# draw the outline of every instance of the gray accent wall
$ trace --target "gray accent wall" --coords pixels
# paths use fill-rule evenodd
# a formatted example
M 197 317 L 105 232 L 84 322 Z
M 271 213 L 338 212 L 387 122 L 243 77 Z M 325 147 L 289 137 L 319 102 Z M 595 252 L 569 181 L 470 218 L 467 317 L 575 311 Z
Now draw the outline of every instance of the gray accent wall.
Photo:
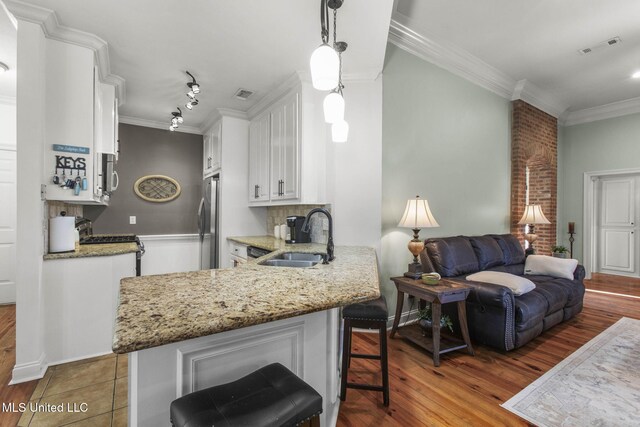
M 202 135 L 191 134 L 125 124 L 119 125 L 120 150 L 119 160 L 115 168 L 119 175 L 120 182 L 119 187 L 112 196 L 108 207 L 98 206 L 85 206 L 84 215 L 92 220 L 94 233 L 134 233 L 140 235 L 197 234 L 197 211 L 202 191 Z M 153 174 L 166 175 L 178 180 L 182 190 L 179 197 L 169 202 L 163 203 L 148 202 L 138 197 L 134 192 L 133 187 L 136 180 L 143 176 Z M 129 225 L 129 216 L 137 216 L 137 224 Z
M 559 140 L 558 183 L 559 190 L 558 205 L 559 212 L 558 241 L 569 248 L 568 221 L 576 222 L 576 232 L 573 257 L 583 262 L 583 246 L 584 173 L 589 172 L 608 171 L 640 168 L 640 113 L 561 128 Z
M 397 227 L 408 199 L 418 195 L 428 199 L 431 210 L 441 227 L 421 230 L 420 238 L 509 232 L 510 198 L 510 101 L 488 91 L 402 50 L 388 43 L 383 77 L 382 230 L 381 284 L 390 308 L 395 306 L 395 287 L 387 278 L 404 274 L 412 257 L 406 246 L 413 236 L 411 230 Z

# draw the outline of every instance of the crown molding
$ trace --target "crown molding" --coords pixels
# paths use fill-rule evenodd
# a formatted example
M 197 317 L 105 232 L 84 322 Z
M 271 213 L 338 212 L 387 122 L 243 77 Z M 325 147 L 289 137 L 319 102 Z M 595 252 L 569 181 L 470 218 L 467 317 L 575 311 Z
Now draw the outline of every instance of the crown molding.
M 600 106 L 569 112 L 564 115 L 563 126 L 569 126 L 601 120 L 622 116 L 633 114 L 640 113 L 640 97 L 611 103 Z
M 435 65 L 453 73 L 504 98 L 511 99 L 516 81 L 506 74 L 488 64 L 466 51 L 456 46 L 435 40 L 433 36 L 424 35 L 413 30 L 409 27 L 408 19 L 398 13 L 394 13 L 391 20 L 388 41 L 400 48 Z
M 8 96 L 4 95 L 0 95 L 0 105 L 11 105 L 15 106 L 16 104 L 16 97 Z
M 238 110 L 226 108 L 216 108 L 208 119 L 203 122 L 199 128 L 202 134 L 206 134 L 217 121 L 224 117 L 228 117 L 233 118 L 244 120 L 249 120 L 248 113 Z
M 101 81 L 115 86 L 119 104 L 122 105 L 125 101 L 125 80 L 121 77 L 111 73 L 108 50 L 108 43 L 96 35 L 64 26 L 59 24 L 55 11 L 26 3 L 16 0 L 4 0 L 9 11 L 18 19 L 40 25 L 46 38 L 73 44 L 93 50 L 95 59 L 99 72 Z
M 127 116 L 119 116 L 119 123 L 123 124 L 127 124 L 145 127 L 165 130 L 169 133 L 169 127 L 168 123 L 158 121 L 139 118 Z M 196 127 L 179 125 L 175 132 L 179 132 L 193 134 L 202 135 L 201 129 Z
M 517 82 L 511 98 L 511 100 L 515 100 L 520 99 L 549 114 L 556 118 L 560 118 L 567 109 L 568 106 L 564 104 L 555 97 L 525 79 L 524 79 Z
M 248 119 L 252 119 L 264 111 L 269 106 L 278 99 L 291 90 L 299 86 L 303 82 L 310 81 L 310 73 L 306 72 L 296 72 L 291 75 L 280 85 L 274 90 L 268 91 L 266 95 L 261 98 L 258 102 L 248 109 L 247 114 Z

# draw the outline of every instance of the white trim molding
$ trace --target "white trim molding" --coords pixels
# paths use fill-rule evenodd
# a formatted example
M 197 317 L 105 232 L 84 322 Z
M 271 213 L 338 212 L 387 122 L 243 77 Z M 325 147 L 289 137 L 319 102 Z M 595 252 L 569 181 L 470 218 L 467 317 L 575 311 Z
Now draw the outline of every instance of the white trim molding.
M 169 127 L 168 122 L 164 122 L 152 120 L 138 118 L 129 116 L 119 116 L 119 123 L 123 124 L 127 124 L 145 127 L 165 130 L 169 132 Z M 189 126 L 184 126 L 182 125 L 177 128 L 175 132 L 180 132 L 193 134 L 202 135 L 202 132 L 200 128 Z
M 0 95 L 0 104 L 3 105 L 15 106 L 16 104 L 16 98 L 17 97 L 13 96 Z
M 104 40 L 96 35 L 64 26 L 59 24 L 55 11 L 16 0 L 4 0 L 9 11 L 18 19 L 33 23 L 40 25 L 44 33 L 47 38 L 69 43 L 88 48 L 94 51 L 95 60 L 98 67 L 101 81 L 115 86 L 119 105 L 122 105 L 125 101 L 125 80 L 121 77 L 111 73 L 108 50 L 108 43 Z
M 506 74 L 459 47 L 436 40 L 432 36 L 420 33 L 410 28 L 409 20 L 401 14 L 394 13 L 391 20 L 388 41 L 402 49 L 414 55 L 465 79 L 504 98 L 511 99 L 516 81 Z
M 13 369 L 12 378 L 8 385 L 12 385 L 29 381 L 40 379 L 44 376 L 48 367 L 45 354 L 42 352 L 37 361 L 23 364 L 16 364 Z
M 541 110 L 557 118 L 561 117 L 562 113 L 567 109 L 567 105 L 564 104 L 554 96 L 525 79 L 524 79 L 517 82 L 512 95 L 511 100 L 516 100 L 520 99 Z
M 640 113 L 640 97 L 611 103 L 600 106 L 569 112 L 564 115 L 563 126 L 569 126 L 601 120 L 632 114 Z

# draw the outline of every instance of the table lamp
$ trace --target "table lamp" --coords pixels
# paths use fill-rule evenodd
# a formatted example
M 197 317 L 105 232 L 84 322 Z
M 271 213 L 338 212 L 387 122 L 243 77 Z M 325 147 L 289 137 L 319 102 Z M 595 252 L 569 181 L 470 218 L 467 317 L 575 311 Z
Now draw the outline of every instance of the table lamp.
M 404 273 L 404 276 L 416 279 L 420 279 L 423 272 L 421 264 L 417 257 L 424 248 L 424 242 L 419 237 L 419 232 L 421 228 L 434 227 L 439 227 L 439 225 L 431 213 L 427 199 L 421 199 L 417 195 L 415 199 L 408 199 L 405 211 L 398 225 L 400 227 L 410 228 L 414 231 L 413 239 L 409 242 L 408 247 L 409 251 L 413 254 L 413 263 L 408 265 L 408 271 Z
M 535 224 L 550 224 L 550 222 L 543 213 L 540 205 L 534 204 L 530 205 L 526 205 L 524 213 L 518 224 L 523 225 L 528 224 L 529 228 L 528 233 L 525 234 L 525 240 L 529 242 L 529 246 L 525 252 L 527 256 L 535 253 L 535 249 L 533 247 L 533 243 L 537 240 L 538 236 L 535 234 L 534 227 Z

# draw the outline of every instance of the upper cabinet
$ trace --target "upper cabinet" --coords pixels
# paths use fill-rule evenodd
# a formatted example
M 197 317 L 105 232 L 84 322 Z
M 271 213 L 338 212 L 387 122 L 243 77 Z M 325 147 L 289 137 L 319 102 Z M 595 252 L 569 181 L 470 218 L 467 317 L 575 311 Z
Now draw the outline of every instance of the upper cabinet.
M 323 118 L 316 108 L 315 97 L 310 84 L 300 83 L 288 90 L 251 120 L 249 130 L 249 177 L 248 200 L 250 206 L 262 206 L 292 204 L 326 204 L 325 190 L 326 186 L 325 164 L 326 150 Z
M 221 152 L 222 146 L 221 142 L 222 136 L 222 121 L 220 120 L 214 124 L 209 131 L 205 132 L 203 139 L 203 179 L 211 176 L 221 168 Z
M 256 203 L 269 202 L 270 198 L 269 190 L 270 188 L 270 142 L 271 136 L 270 131 L 271 113 L 265 113 L 251 122 L 249 129 L 249 181 L 250 185 L 249 192 L 249 202 Z
M 57 200 L 82 204 L 107 204 L 103 193 L 101 168 L 103 153 L 117 154 L 117 104 L 114 87 L 100 82 L 95 66 L 93 50 L 76 45 L 55 40 L 46 39 L 46 97 L 45 106 L 46 128 L 44 154 L 45 196 L 47 200 Z

